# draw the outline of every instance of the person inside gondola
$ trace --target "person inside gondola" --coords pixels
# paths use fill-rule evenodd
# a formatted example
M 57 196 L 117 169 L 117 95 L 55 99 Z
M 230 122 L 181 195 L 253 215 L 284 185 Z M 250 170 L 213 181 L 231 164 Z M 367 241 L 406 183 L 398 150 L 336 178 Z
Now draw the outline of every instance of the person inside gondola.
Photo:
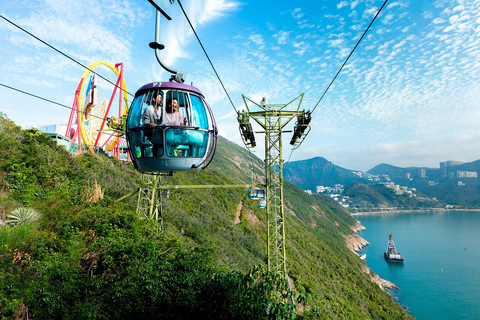
M 178 101 L 175 97 L 171 100 L 167 100 L 166 114 L 165 117 L 166 123 L 170 125 L 179 126 L 186 125 L 187 121 L 187 118 L 183 116 L 182 112 L 179 111 L 179 106 Z
M 177 128 L 172 128 L 167 131 L 167 153 L 171 156 L 177 157 L 186 156 L 186 151 L 188 147 L 187 142 L 188 144 L 188 137 L 185 130 Z M 185 126 L 187 123 L 187 119 L 179 109 L 178 99 L 175 98 L 171 99 L 167 99 L 165 119 L 166 124 L 170 126 Z
M 162 104 L 163 100 L 162 95 L 158 94 L 152 96 L 152 104 L 147 107 L 143 116 L 143 126 L 151 128 L 143 130 L 146 138 L 153 144 L 152 151 L 152 156 L 159 156 L 163 154 L 162 136 L 154 136 L 154 134 L 158 135 L 159 131 L 152 129 L 162 122 Z M 162 152 L 158 152 L 161 150 Z
M 148 106 L 143 116 L 143 125 L 146 126 L 155 127 L 156 125 L 161 123 L 162 115 L 161 107 L 162 105 L 162 96 L 159 94 L 153 97 L 152 98 L 152 104 Z

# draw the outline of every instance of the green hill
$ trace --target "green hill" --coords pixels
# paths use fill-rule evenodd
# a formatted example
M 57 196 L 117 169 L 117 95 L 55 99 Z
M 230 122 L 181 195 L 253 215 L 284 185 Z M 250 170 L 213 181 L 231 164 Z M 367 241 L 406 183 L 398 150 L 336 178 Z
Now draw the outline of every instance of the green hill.
M 444 208 L 445 204 L 434 199 L 428 197 L 418 192 L 414 194 L 402 193 L 404 194 L 396 194 L 394 190 L 383 185 L 373 185 L 369 186 L 362 183 L 356 183 L 345 188 L 343 195 L 350 198 L 350 207 L 352 211 L 376 211 L 388 209 L 393 210 L 425 210 L 435 208 Z
M 440 169 L 436 168 L 422 168 L 416 167 L 402 168 L 384 164 L 378 165 L 367 172 L 373 174 L 386 174 L 390 176 L 391 180 L 398 184 L 416 189 L 423 194 L 431 198 L 434 197 L 446 204 L 456 206 L 463 208 L 476 208 L 480 207 L 480 184 L 478 178 L 458 177 L 457 171 L 461 171 L 480 172 L 480 160 L 460 165 L 452 166 L 446 168 L 446 172 L 442 173 Z M 425 177 L 420 176 L 420 169 L 425 169 Z
M 422 180 L 426 181 L 439 178 L 441 176 L 439 168 L 415 167 L 410 167 L 404 168 L 391 165 L 387 164 L 380 164 L 367 171 L 368 173 L 376 175 L 380 175 L 384 174 L 389 176 L 393 181 L 399 184 L 414 187 L 418 182 Z M 421 177 L 421 170 L 425 170 L 425 177 Z
M 22 130 L 11 122 L 0 119 L 0 219 L 10 221 L 7 216 L 18 213 L 17 224 L 0 225 L 0 314 L 3 319 L 281 319 L 305 318 L 338 319 L 412 319 L 409 315 L 375 284 L 371 282 L 365 263 L 346 248 L 344 236 L 352 234 L 351 227 L 356 221 L 338 205 L 320 197 L 310 197 L 292 184 L 286 183 L 285 189 L 288 271 L 293 292 L 289 290 L 286 283 L 260 266 L 266 262 L 265 212 L 258 208 L 256 203 L 248 200 L 244 189 L 218 189 L 170 190 L 170 198 L 162 205 L 166 231 L 160 233 L 156 222 L 139 218 L 135 213 L 135 196 L 120 203 L 113 201 L 138 187 L 143 182 L 131 164 L 123 164 L 114 159 L 83 153 L 71 155 L 45 135 L 34 130 Z M 163 184 L 233 184 L 250 182 L 250 159 L 247 151 L 224 139 L 220 139 L 218 152 L 210 167 L 202 171 L 182 173 L 161 179 Z M 39 213 L 39 220 L 31 221 L 14 209 L 26 207 Z M 254 157 L 255 172 L 260 174 L 262 161 Z M 296 297 L 296 306 L 289 301 L 292 295 Z
M 336 184 L 350 185 L 356 182 L 360 182 L 365 181 L 351 172 L 352 171 L 333 164 L 333 163 L 321 157 L 316 157 L 311 159 L 298 161 L 288 162 L 284 167 L 284 179 L 290 182 L 305 190 L 310 190 L 315 191 L 316 186 L 322 185 L 332 187 Z
M 480 183 L 478 177 L 459 177 L 457 171 L 480 172 L 480 160 L 448 167 L 443 173 L 439 168 L 417 167 L 410 167 L 404 168 L 382 163 L 367 171 L 368 174 L 378 176 L 376 180 L 366 175 L 362 178 L 353 173 L 353 171 L 340 167 L 321 157 L 311 159 L 291 162 L 285 164 L 284 176 L 286 180 L 305 190 L 309 189 L 315 192 L 316 186 L 325 186 L 332 187 L 336 184 L 344 185 L 345 190 L 342 196 L 350 197 L 349 204 L 353 207 L 362 208 L 359 210 L 366 210 L 369 206 L 376 210 L 384 206 L 399 209 L 419 209 L 449 205 L 458 208 L 480 208 Z M 398 185 L 410 188 L 415 188 L 418 192 L 419 199 L 409 199 L 402 195 L 398 196 L 387 189 L 379 185 L 379 181 L 388 182 L 393 182 Z M 423 197 L 433 199 L 424 201 Z M 386 195 L 390 200 L 383 199 Z

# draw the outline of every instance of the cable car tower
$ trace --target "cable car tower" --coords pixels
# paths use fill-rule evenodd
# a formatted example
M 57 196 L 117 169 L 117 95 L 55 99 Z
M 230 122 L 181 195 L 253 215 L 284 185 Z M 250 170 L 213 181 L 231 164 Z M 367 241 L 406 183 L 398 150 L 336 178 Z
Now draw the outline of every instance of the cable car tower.
M 237 119 L 239 123 L 242 138 L 248 149 L 256 146 L 255 136 L 250 122 L 251 117 L 263 130 L 255 133 L 265 133 L 265 153 L 266 193 L 267 237 L 267 248 L 268 270 L 280 273 L 283 277 L 287 279 L 285 228 L 283 190 L 283 171 L 282 146 L 282 133 L 290 133 L 291 131 L 285 128 L 293 119 L 297 119 L 293 132 L 293 136 L 290 143 L 294 149 L 298 148 L 310 130 L 311 115 L 310 111 L 299 110 L 303 97 L 303 93 L 286 104 L 268 104 L 264 97 L 259 104 L 242 95 L 246 107 L 246 111 L 239 111 Z M 251 111 L 247 102 L 257 105 L 263 111 Z M 297 108 L 293 111 L 283 110 L 288 106 L 298 102 Z

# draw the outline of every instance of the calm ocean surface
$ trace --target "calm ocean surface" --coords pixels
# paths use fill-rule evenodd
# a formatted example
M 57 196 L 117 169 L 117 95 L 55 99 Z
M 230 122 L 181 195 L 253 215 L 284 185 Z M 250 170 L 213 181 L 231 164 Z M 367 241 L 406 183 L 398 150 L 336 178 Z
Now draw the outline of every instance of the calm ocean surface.
M 420 320 L 467 319 L 480 319 L 480 212 L 453 212 L 416 213 L 407 213 L 360 216 L 355 217 L 366 229 L 358 234 L 372 244 L 361 251 L 367 254 L 367 264 L 377 275 L 398 285 L 399 289 L 391 291 L 391 295 L 397 298 L 399 304 L 406 308 L 409 312 Z M 405 261 L 403 265 L 393 264 L 387 264 L 383 256 L 390 232 L 392 232 L 397 249 L 402 255 Z

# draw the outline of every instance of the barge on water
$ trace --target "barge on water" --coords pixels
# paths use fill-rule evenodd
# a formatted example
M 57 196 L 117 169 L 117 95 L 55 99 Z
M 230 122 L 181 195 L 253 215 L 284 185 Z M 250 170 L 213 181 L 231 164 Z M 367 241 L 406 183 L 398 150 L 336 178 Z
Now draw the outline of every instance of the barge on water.
M 384 257 L 387 262 L 399 263 L 403 263 L 405 261 L 404 260 L 399 252 L 397 252 L 393 238 L 392 234 L 390 234 L 388 240 L 386 252 L 384 253 Z

